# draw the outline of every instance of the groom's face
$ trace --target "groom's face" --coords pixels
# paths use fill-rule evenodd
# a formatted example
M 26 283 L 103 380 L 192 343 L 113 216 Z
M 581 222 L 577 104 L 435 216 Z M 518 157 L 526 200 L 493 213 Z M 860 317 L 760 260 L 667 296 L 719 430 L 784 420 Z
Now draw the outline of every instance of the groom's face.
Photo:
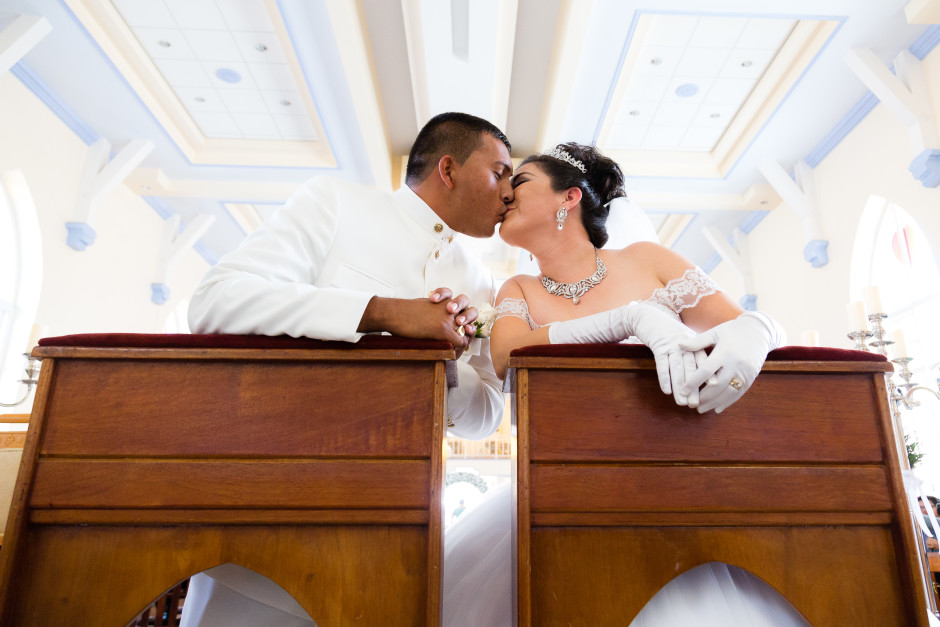
M 456 231 L 475 237 L 489 237 L 493 235 L 497 224 L 502 221 L 507 209 L 506 204 L 512 201 L 513 195 L 510 179 L 512 172 L 512 165 L 509 153 L 505 145 L 498 139 L 488 134 L 484 134 L 484 143 L 456 168 L 454 174 L 455 184 L 451 198 L 452 218 L 453 224 L 449 225 Z

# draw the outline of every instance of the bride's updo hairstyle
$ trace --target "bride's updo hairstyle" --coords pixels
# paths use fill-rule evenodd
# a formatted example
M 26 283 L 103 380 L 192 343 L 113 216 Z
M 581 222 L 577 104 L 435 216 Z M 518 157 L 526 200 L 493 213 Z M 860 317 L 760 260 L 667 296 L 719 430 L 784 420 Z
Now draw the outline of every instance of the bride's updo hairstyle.
M 618 164 L 611 159 L 603 155 L 594 147 L 571 142 L 557 145 L 553 152 L 557 154 L 563 152 L 570 156 L 572 161 L 579 161 L 584 167 L 585 173 L 572 163 L 547 153 L 532 155 L 526 158 L 521 164 L 534 163 L 549 177 L 553 191 L 561 191 L 577 186 L 582 191 L 581 206 L 581 218 L 590 240 L 595 247 L 600 248 L 608 241 L 608 234 L 605 226 L 609 213 L 608 203 L 615 198 L 625 196 L 623 174 Z

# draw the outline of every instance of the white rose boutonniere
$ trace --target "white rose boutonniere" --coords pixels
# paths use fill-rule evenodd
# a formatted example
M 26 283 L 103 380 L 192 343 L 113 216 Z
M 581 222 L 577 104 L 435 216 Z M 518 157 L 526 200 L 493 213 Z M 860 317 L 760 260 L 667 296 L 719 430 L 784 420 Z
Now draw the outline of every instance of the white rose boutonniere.
M 482 338 L 489 338 L 496 316 L 496 309 L 488 303 L 485 303 L 477 308 L 478 314 L 477 318 L 473 323 L 476 327 L 475 337 Z

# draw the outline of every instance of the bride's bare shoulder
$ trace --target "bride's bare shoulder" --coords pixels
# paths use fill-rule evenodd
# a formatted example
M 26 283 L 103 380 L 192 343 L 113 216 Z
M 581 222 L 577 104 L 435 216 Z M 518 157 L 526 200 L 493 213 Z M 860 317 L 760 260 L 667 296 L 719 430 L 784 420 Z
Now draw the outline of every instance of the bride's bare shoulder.
M 681 276 L 688 269 L 694 267 L 692 263 L 680 254 L 668 248 L 657 243 L 643 241 L 635 243 L 616 252 L 618 261 L 636 271 L 647 273 L 654 276 L 664 284 L 669 280 Z
M 646 268 L 652 268 L 660 264 L 666 255 L 672 251 L 656 243 L 644 241 L 634 243 L 622 249 L 606 250 L 605 258 L 617 264 L 635 269 Z
M 677 263 L 688 265 L 689 263 L 682 255 L 658 243 L 646 241 L 634 243 L 616 252 L 624 258 L 633 261 L 639 262 L 645 265 L 659 265 L 663 264 L 670 265 Z
M 637 259 L 656 259 L 673 255 L 672 251 L 658 243 L 646 241 L 640 241 L 632 244 L 624 248 L 617 251 L 618 254 L 628 258 Z
M 504 280 L 502 287 L 499 288 L 499 292 L 496 296 L 496 303 L 506 298 L 522 298 L 522 286 L 519 281 L 525 278 L 525 274 L 521 274 Z
M 540 287 L 540 283 L 537 277 L 529 275 L 521 274 L 510 278 L 505 281 L 499 291 L 497 297 L 497 303 L 506 298 L 510 298 L 528 300 L 525 296 L 537 287 Z

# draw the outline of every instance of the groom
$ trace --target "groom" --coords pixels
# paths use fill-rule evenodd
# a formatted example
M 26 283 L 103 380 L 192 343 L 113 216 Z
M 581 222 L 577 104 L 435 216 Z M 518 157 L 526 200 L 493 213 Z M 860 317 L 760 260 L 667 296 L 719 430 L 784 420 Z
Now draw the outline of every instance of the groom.
M 457 232 L 476 237 L 491 237 L 512 199 L 510 145 L 503 132 L 485 120 L 464 113 L 446 113 L 433 117 L 418 134 L 408 157 L 405 185 L 392 194 L 350 182 L 322 176 L 308 181 L 267 221 L 210 270 L 195 291 L 189 309 L 189 326 L 194 333 L 281 335 L 356 342 L 366 333 L 383 331 L 406 337 L 447 340 L 456 349 L 458 385 L 448 391 L 446 406 L 450 433 L 479 440 L 493 433 L 501 423 L 504 406 L 501 381 L 495 376 L 487 339 L 470 341 L 477 313 L 474 306 L 494 303 L 495 291 L 492 275 L 453 237 Z M 183 613 L 183 627 L 256 624 L 311 625 L 301 608 L 287 593 L 250 571 L 228 564 L 192 577 Z
M 392 194 L 347 181 L 321 176 L 308 181 L 265 223 L 211 269 L 194 292 L 189 309 L 189 327 L 196 333 L 281 335 L 356 342 L 366 333 L 383 331 L 404 337 L 448 340 L 464 356 L 457 362 L 458 386 L 448 391 L 447 408 L 453 434 L 478 440 L 497 430 L 504 406 L 501 385 L 490 360 L 488 340 L 470 342 L 477 305 L 492 304 L 495 296 L 493 277 L 454 237 L 457 232 L 476 237 L 491 237 L 512 199 L 510 145 L 504 134 L 487 121 L 464 113 L 443 113 L 431 119 L 419 133 L 409 154 L 405 185 Z

